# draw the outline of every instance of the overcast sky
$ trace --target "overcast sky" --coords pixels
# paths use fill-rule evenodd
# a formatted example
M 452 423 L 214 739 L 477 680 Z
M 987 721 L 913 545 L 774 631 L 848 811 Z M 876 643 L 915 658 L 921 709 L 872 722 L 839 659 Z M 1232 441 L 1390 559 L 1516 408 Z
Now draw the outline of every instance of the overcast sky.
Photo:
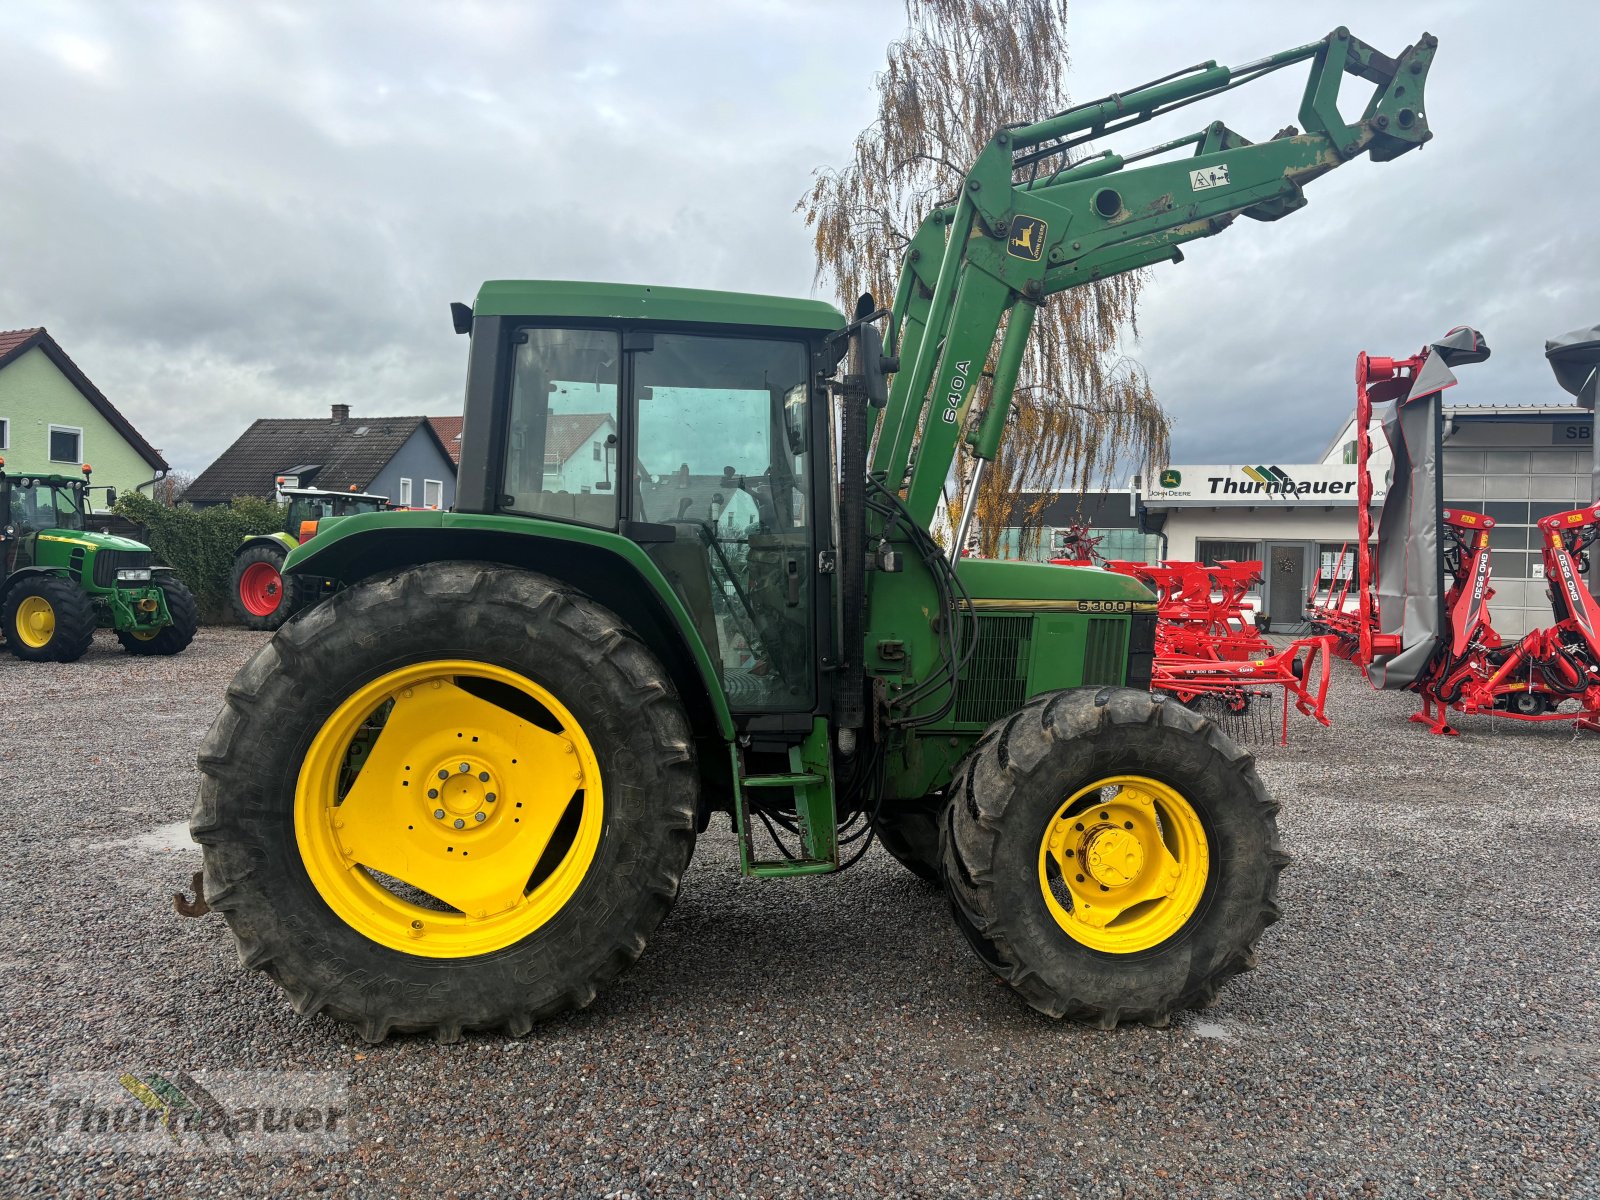
M 825 0 L 460 3 L 12 3 L 0 16 L 0 329 L 43 324 L 176 468 L 199 470 L 257 416 L 314 415 L 347 401 L 358 415 L 459 412 L 467 343 L 451 334 L 447 306 L 489 277 L 579 278 L 811 295 L 811 245 L 793 206 L 817 166 L 841 162 L 871 110 L 870 80 L 904 21 L 899 3 Z M 1210 57 L 1231 65 L 1317 38 L 1339 23 L 1391 54 L 1428 29 L 1442 41 L 1427 93 L 1434 142 L 1387 165 L 1360 160 L 1311 185 L 1309 207 L 1274 225 L 1244 221 L 1152 273 L 1133 354 L 1176 419 L 1175 461 L 1303 461 L 1320 452 L 1348 414 L 1355 352 L 1408 353 L 1456 323 L 1480 327 L 1496 354 L 1468 371 L 1455 401 L 1564 402 L 1541 356 L 1544 337 L 1600 321 L 1595 205 L 1600 187 L 1600 73 L 1593 70 L 1597 9 L 1581 3 L 1284 3 L 1081 0 L 1073 7 L 1071 91 L 1084 100 Z M 1298 69 L 1126 135 L 1111 147 L 1125 152 L 1221 118 L 1258 141 L 1297 118 Z

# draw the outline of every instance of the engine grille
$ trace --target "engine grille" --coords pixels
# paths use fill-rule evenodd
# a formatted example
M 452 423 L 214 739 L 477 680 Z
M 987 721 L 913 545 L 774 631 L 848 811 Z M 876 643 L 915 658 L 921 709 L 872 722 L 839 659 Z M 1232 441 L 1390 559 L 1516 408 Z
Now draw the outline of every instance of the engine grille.
M 1082 677 L 1084 685 L 1119 685 L 1123 682 L 1127 658 L 1126 635 L 1129 622 L 1119 618 L 1092 618 L 1088 621 Z
M 95 587 L 110 588 L 116 586 L 116 574 L 118 570 L 146 568 L 151 566 L 151 553 L 147 551 L 124 551 L 102 550 L 95 555 L 93 570 L 93 580 Z
M 957 697 L 953 715 L 955 721 L 989 723 L 1015 712 L 1026 700 L 1026 658 L 1032 621 L 1031 614 L 979 616 L 976 649 L 965 673 Z

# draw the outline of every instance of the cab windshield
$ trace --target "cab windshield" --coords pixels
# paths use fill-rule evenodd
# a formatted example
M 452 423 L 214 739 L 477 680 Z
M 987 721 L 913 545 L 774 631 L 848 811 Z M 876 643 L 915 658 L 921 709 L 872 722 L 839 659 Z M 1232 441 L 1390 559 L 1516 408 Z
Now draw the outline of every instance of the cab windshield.
M 335 515 L 334 504 L 332 497 L 315 497 L 297 496 L 291 498 L 288 513 L 288 527 L 291 532 L 298 533 L 303 522 L 312 521 L 320 521 Z
M 10 503 L 8 522 L 20 532 L 35 532 L 52 529 L 79 531 L 84 530 L 84 487 L 80 484 L 71 484 L 26 477 L 14 477 L 9 481 Z

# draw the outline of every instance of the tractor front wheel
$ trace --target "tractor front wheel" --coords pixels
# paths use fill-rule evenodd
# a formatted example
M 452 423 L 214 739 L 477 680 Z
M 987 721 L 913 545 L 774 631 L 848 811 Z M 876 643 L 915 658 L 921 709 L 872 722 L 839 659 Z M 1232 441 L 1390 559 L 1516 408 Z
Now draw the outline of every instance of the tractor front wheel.
M 286 626 L 239 671 L 200 754 L 202 781 L 190 831 L 204 849 L 206 898 L 229 921 L 244 965 L 265 971 L 285 989 L 301 1015 L 326 1012 L 377 1042 L 391 1032 L 430 1032 L 449 1042 L 469 1028 L 526 1033 L 536 1021 L 585 1006 L 635 959 L 673 902 L 693 850 L 698 779 L 689 722 L 669 677 L 655 656 L 613 613 L 549 577 L 491 564 L 437 562 L 357 585 Z
M 1047 693 L 989 729 L 956 772 L 941 845 L 946 888 L 957 923 L 986 964 L 1047 1016 L 1087 1019 L 1109 1029 L 1124 1019 L 1164 1026 L 1176 1010 L 1208 1006 L 1225 980 L 1254 965 L 1253 948 L 1266 926 L 1277 919 L 1276 885 L 1288 857 L 1280 852 L 1273 805 L 1258 778 L 1251 757 L 1206 720 L 1170 699 L 1131 689 L 1103 688 Z
M 38 575 L 21 579 L 7 593 L 0 616 L 8 646 L 15 657 L 32 661 L 72 662 L 82 657 L 91 644 L 96 622 L 92 603 L 72 579 L 55 575 Z
M 236 554 L 232 568 L 230 597 L 233 610 L 240 623 L 251 630 L 272 631 L 280 627 L 300 606 L 300 581 L 294 576 L 283 576 L 282 569 L 286 554 L 279 546 L 268 544 L 258 544 L 243 548 Z
M 189 646 L 198 630 L 198 606 L 192 594 L 186 586 L 175 578 L 165 578 L 158 581 L 157 585 L 163 593 L 171 623 L 157 629 L 119 630 L 116 636 L 126 652 L 138 656 L 162 656 L 178 654 Z

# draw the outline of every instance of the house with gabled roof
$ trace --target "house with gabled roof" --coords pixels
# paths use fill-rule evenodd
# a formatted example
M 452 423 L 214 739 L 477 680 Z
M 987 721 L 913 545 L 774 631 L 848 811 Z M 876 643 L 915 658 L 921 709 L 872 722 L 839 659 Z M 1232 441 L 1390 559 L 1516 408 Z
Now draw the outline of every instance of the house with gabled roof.
M 395 507 L 452 508 L 455 498 L 455 464 L 429 419 L 422 416 L 352 418 L 347 404 L 333 404 L 329 418 L 259 418 L 183 492 L 183 499 L 199 508 L 226 502 L 243 495 L 270 499 L 283 487 L 311 487 L 341 491 L 352 490 L 386 496 Z
M 453 416 L 432 416 L 428 418 L 450 455 L 453 462 L 459 466 L 460 460 L 464 422 L 463 416 L 455 415 Z
M 76 475 L 86 463 L 93 466 L 93 483 L 128 491 L 151 486 L 170 469 L 162 454 L 148 442 L 73 361 L 43 326 L 0 332 L 0 452 L 9 473 L 28 472 Z

